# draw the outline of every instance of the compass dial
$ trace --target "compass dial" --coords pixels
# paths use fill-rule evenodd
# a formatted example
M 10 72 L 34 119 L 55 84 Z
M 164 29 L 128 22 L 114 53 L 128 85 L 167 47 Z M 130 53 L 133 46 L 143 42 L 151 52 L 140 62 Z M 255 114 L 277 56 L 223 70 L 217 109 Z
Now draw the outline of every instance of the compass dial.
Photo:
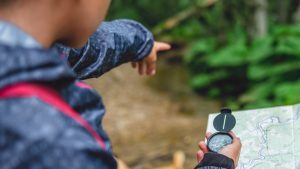
M 216 152 L 218 152 L 224 147 L 230 144 L 232 144 L 233 140 L 232 136 L 230 134 L 221 132 L 219 132 L 214 134 L 208 139 L 208 143 L 207 144 L 210 151 L 218 153 Z

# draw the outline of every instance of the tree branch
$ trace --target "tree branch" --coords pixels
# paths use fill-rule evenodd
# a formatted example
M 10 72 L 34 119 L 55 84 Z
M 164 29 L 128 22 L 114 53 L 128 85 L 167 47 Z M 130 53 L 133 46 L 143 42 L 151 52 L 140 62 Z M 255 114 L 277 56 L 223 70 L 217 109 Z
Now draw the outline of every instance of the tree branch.
M 189 8 L 183 11 L 168 19 L 162 23 L 153 28 L 153 32 L 156 36 L 161 34 L 164 32 L 172 29 L 181 23 L 181 22 L 194 15 L 199 11 L 199 9 L 208 7 L 216 3 L 219 0 L 205 0 L 204 2 Z

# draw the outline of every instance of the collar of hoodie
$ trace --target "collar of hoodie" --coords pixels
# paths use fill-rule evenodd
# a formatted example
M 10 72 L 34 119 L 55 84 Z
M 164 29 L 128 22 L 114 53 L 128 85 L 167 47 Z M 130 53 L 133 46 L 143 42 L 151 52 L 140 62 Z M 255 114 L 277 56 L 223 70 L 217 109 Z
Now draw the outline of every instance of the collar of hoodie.
M 11 23 L 5 21 L 1 21 L 0 19 L 0 44 L 2 44 L 15 47 L 18 46 L 26 48 L 40 48 L 43 46 L 38 42 L 32 37 L 16 26 Z

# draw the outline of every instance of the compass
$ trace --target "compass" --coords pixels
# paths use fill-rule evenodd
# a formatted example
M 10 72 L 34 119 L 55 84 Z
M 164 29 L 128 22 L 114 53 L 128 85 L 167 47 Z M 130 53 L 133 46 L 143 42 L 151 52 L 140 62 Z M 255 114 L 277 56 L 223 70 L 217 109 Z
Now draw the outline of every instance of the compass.
M 234 127 L 236 123 L 236 120 L 232 113 L 231 109 L 227 108 L 223 108 L 222 110 L 221 108 L 220 114 L 216 116 L 213 122 L 213 124 L 214 128 L 219 132 L 217 132 L 211 135 L 208 139 L 207 144 L 208 148 L 211 152 L 215 152 L 217 153 L 224 147 L 230 144 L 232 144 L 233 140 L 233 138 L 228 132 L 232 130 Z

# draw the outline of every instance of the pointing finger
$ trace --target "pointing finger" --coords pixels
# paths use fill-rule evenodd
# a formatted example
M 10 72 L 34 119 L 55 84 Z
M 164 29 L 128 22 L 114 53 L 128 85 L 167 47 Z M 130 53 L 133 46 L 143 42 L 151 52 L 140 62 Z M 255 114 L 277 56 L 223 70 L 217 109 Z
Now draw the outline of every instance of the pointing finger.
M 171 45 L 167 43 L 161 42 L 155 42 L 155 45 L 157 49 L 157 51 L 163 51 L 170 50 L 171 49 Z

